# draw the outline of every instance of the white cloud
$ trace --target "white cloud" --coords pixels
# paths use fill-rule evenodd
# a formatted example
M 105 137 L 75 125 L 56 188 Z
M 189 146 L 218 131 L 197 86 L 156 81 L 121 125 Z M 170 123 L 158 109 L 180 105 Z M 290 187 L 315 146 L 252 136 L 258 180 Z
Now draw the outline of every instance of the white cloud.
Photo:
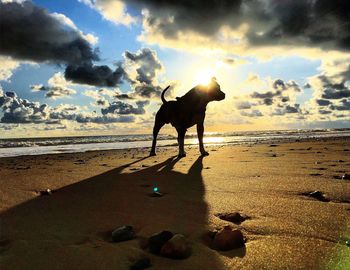
M 118 1 L 96 0 L 94 1 L 90 0 L 78 0 L 81 2 L 99 11 L 104 18 L 116 24 L 130 25 L 136 22 L 136 18 L 132 17 L 131 15 L 127 13 L 126 6 L 122 1 Z
M 20 62 L 12 59 L 11 57 L 5 56 L 0 56 L 0 81 L 2 80 L 6 81 L 10 79 L 12 75 L 14 70 L 18 68 L 20 66 Z

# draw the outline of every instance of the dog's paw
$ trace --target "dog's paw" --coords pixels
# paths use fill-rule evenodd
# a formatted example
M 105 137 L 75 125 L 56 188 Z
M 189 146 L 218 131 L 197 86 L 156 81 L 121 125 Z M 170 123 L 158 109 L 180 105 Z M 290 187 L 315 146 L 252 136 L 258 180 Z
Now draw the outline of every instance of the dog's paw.
M 201 154 L 203 156 L 208 156 L 210 154 L 208 152 L 204 151 L 202 151 Z
M 148 156 L 156 156 L 156 153 L 154 152 L 150 152 L 150 155 Z

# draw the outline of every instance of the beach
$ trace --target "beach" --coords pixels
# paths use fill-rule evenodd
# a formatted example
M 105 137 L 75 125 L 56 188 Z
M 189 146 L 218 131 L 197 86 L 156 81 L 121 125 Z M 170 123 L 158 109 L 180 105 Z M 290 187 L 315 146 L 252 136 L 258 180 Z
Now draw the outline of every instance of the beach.
M 0 266 L 2 270 L 15 269 L 128 269 L 136 259 L 148 257 L 154 269 L 349 269 L 350 249 L 346 244 L 350 237 L 350 180 L 342 179 L 343 175 L 350 173 L 350 137 L 342 137 L 268 143 L 244 143 L 237 145 L 212 145 L 207 147 L 210 156 L 200 157 L 197 145 L 186 146 L 187 156 L 181 159 L 176 158 L 177 146 L 159 147 L 156 157 L 148 157 L 149 148 L 126 149 L 0 158 L 0 195 L 1 205 Z M 175 260 L 152 254 L 142 246 L 148 237 L 163 230 L 168 230 L 182 234 L 190 241 L 192 251 L 191 256 L 182 260 Z M 207 233 L 224 228 L 225 224 L 243 232 L 246 241 L 244 247 L 227 251 L 214 250 L 208 243 Z M 132 225 L 137 233 L 135 239 L 118 243 L 111 242 L 111 231 L 123 225 Z M 217 214 L 238 212 L 248 218 L 239 224 L 220 219 Z M 158 197 L 150 196 L 155 185 L 164 196 Z M 319 191 L 319 198 L 308 196 L 313 191 Z

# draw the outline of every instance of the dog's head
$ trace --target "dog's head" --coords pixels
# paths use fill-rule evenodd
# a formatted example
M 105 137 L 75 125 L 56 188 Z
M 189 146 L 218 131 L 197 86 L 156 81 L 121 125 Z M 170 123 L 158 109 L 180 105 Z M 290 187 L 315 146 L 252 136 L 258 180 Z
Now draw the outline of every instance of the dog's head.
M 204 86 L 202 86 L 204 91 L 207 93 L 209 102 L 210 101 L 220 101 L 224 99 L 225 99 L 225 93 L 221 91 L 220 85 L 217 82 L 215 77 L 213 77 L 208 85 Z

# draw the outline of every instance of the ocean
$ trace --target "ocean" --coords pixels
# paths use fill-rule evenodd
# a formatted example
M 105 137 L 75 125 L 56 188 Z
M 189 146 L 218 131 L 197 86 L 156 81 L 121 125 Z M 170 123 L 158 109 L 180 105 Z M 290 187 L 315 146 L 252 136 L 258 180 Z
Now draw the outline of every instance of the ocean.
M 82 152 L 96 150 L 125 149 L 132 148 L 145 148 L 151 146 L 152 137 L 151 134 L 140 134 L 138 135 L 120 135 L 98 136 L 62 137 L 32 138 L 0 139 L 0 157 L 5 157 L 29 155 Z M 310 138 L 350 137 L 350 129 L 319 129 L 317 130 L 282 130 L 260 131 L 246 131 L 219 133 L 206 133 L 204 137 L 204 141 L 206 145 L 212 145 L 254 143 L 261 143 L 265 142 L 270 143 L 289 140 L 302 140 Z M 169 146 L 177 144 L 176 137 L 171 135 L 158 135 L 157 146 Z M 185 144 L 190 145 L 198 144 L 197 134 L 186 134 Z

